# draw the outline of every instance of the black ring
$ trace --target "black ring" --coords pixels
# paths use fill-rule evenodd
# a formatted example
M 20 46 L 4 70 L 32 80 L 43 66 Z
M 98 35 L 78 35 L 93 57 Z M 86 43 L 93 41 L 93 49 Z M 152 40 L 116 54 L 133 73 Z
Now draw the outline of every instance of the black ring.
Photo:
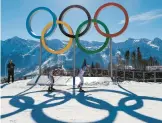
M 78 8 L 84 11 L 86 14 L 88 18 L 88 23 L 86 29 L 78 35 L 80 37 L 84 35 L 89 29 L 91 25 L 91 16 L 87 9 L 80 5 L 73 5 L 69 6 L 63 10 L 59 17 L 59 21 L 62 21 L 63 18 L 65 13 L 70 9 L 74 8 Z M 67 33 L 66 32 L 64 29 L 62 24 L 59 24 L 59 27 L 62 33 L 68 37 L 73 38 L 77 37 L 75 35 L 71 35 Z

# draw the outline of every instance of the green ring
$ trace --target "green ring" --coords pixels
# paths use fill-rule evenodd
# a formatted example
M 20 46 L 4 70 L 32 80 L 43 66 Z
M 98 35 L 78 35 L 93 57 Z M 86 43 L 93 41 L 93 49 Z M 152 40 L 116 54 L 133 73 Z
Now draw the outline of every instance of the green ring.
M 75 40 L 77 44 L 77 45 L 80 49 L 88 54 L 93 54 L 101 52 L 103 49 L 104 51 L 104 47 L 105 49 L 108 44 L 109 42 L 109 39 L 111 38 L 107 37 L 105 42 L 104 42 L 103 46 L 96 50 L 89 50 L 82 46 L 80 42 L 79 41 L 79 35 L 82 28 L 82 27 L 88 23 L 88 20 L 85 21 L 81 24 L 79 26 L 76 32 L 76 36 Z M 91 21 L 99 24 L 103 26 L 107 34 L 108 33 L 109 35 L 109 31 L 106 25 L 102 22 L 100 20 L 92 19 Z

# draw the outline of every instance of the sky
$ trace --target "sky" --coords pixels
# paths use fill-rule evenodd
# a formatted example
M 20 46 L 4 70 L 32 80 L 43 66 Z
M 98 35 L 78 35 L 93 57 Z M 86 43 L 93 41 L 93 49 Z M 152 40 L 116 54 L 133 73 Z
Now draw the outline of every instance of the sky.
M 92 18 L 99 7 L 104 4 L 110 2 L 115 2 L 120 4 L 127 10 L 129 17 L 129 23 L 128 27 L 124 33 L 112 39 L 116 42 L 123 42 L 129 38 L 133 38 L 137 39 L 142 38 L 146 38 L 152 40 L 157 37 L 162 39 L 162 0 L 1 0 L 1 16 L 2 14 L 1 23 L 1 28 L 2 32 L 1 35 L 3 40 L 17 36 L 26 39 L 38 40 L 29 35 L 26 29 L 26 19 L 30 12 L 34 9 L 38 7 L 46 7 L 50 9 L 55 13 L 58 19 L 63 10 L 70 5 L 78 4 L 84 6 L 90 13 Z M 99 15 L 98 19 L 106 24 L 111 34 L 119 31 L 123 27 L 125 19 L 124 15 L 122 11 L 116 7 L 106 7 Z M 73 8 L 65 14 L 63 21 L 69 24 L 75 34 L 78 27 L 83 21 L 87 20 L 87 16 L 83 11 L 79 9 Z M 37 35 L 41 35 L 43 29 L 47 23 L 53 21 L 51 16 L 48 12 L 40 11 L 34 15 L 31 24 L 33 30 Z M 92 22 L 91 28 L 84 36 L 80 37 L 81 40 L 94 41 L 99 41 L 104 42 L 106 38 L 98 33 L 94 27 Z M 63 35 L 57 25 L 57 28 L 53 34 L 47 38 L 52 39 L 69 40 L 69 38 Z M 100 26 L 101 30 L 105 30 Z M 65 28 L 66 32 L 68 30 Z

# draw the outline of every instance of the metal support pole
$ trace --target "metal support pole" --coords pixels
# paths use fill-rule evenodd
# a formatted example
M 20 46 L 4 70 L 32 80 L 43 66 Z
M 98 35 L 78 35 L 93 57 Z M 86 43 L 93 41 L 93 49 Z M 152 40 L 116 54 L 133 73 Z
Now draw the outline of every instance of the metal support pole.
M 156 82 L 156 72 L 154 72 L 154 82 Z
M 75 51 L 76 47 L 75 44 L 75 40 L 73 40 L 73 89 L 75 89 L 75 59 L 76 59 L 75 55 Z
M 145 82 L 145 72 L 143 70 L 143 82 Z
M 124 82 L 126 79 L 126 71 L 124 69 Z
M 42 58 L 42 43 L 40 38 L 40 49 L 39 62 L 39 75 L 41 75 L 41 70 Z
M 113 72 L 112 68 L 113 70 L 112 65 L 112 37 L 110 40 L 110 65 L 111 73 L 111 77 L 113 77 Z

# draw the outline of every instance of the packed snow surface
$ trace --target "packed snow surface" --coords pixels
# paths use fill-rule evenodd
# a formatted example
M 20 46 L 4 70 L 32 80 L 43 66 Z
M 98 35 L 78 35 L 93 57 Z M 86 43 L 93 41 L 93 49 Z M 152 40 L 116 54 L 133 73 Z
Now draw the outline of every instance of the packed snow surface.
M 27 86 L 27 83 L 31 82 L 31 80 L 25 80 L 17 81 L 11 84 L 1 84 L 1 122 L 4 123 L 49 123 L 60 122 L 85 123 L 89 122 L 120 123 L 140 123 L 144 122 L 155 123 L 162 123 L 162 84 L 158 83 L 142 83 L 131 81 L 126 81 L 118 84 L 110 81 L 110 78 L 85 78 L 85 83 L 84 89 L 87 93 L 79 93 L 78 89 L 72 90 L 72 80 L 66 77 L 62 77 L 56 81 L 55 90 L 57 91 L 49 93 L 47 91 L 48 86 L 44 86 L 36 85 Z M 76 85 L 80 78 L 76 78 Z M 67 83 L 66 85 L 61 83 Z M 102 80 L 104 82 L 99 82 Z

